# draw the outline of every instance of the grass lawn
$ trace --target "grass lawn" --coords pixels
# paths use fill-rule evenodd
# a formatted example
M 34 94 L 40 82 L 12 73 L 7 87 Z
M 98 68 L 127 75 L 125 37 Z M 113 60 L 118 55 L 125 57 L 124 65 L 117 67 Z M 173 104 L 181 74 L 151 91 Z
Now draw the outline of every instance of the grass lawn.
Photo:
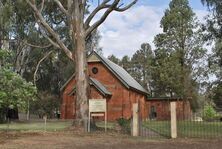
M 107 128 L 108 129 L 114 129 L 116 125 L 116 122 L 107 122 L 107 126 L 106 124 Z M 101 122 L 96 122 L 96 126 L 101 128 L 105 128 L 105 122 L 103 121 L 99 121 Z
M 178 135 L 182 137 L 186 137 L 205 138 L 209 138 L 222 137 L 222 122 L 203 122 L 185 121 L 179 121 L 178 124 Z
M 145 128 L 149 128 L 148 129 L 161 135 L 161 136 L 170 137 L 170 121 L 147 121 L 143 123 L 143 125 Z
M 38 122 L 11 122 L 9 125 L 9 130 L 22 131 L 22 130 L 29 131 L 27 130 L 32 131 L 44 131 L 45 129 L 45 125 L 44 121 L 40 121 Z M 48 121 L 46 124 L 46 131 L 54 131 L 63 130 L 68 127 L 72 125 L 72 122 L 70 121 Z M 0 131 L 3 130 L 7 130 L 8 128 L 8 124 L 0 124 Z
M 185 121 L 178 121 L 177 124 L 178 137 L 184 137 L 201 138 L 211 138 L 222 137 L 222 122 L 203 122 Z M 143 125 L 144 127 L 149 129 L 163 136 L 170 136 L 170 121 L 146 121 L 148 122 L 144 122 Z

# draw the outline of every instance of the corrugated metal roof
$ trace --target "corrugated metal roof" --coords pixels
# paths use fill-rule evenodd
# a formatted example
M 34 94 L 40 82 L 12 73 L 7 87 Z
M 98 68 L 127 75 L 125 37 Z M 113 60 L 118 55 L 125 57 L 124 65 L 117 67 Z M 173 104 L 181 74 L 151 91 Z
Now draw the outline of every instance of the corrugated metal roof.
M 73 74 L 65 83 L 60 89 L 60 92 L 63 91 L 66 86 L 66 84 L 67 86 L 69 82 L 75 77 L 75 73 L 73 73 Z
M 90 80 L 91 82 L 102 94 L 111 96 L 112 94 L 108 91 L 104 85 L 94 78 L 91 78 L 90 76 Z
M 114 63 L 108 59 L 100 55 L 94 51 L 92 54 L 95 54 L 108 68 L 108 69 L 112 71 L 116 76 L 127 88 L 131 88 L 146 94 L 148 94 L 148 92 L 129 74 L 126 70 Z
M 90 85 L 92 85 L 101 93 L 105 96 L 111 96 L 112 94 L 112 93 L 108 91 L 106 87 L 100 82 L 94 78 L 91 78 L 90 76 L 89 81 L 90 81 Z M 73 89 L 67 94 L 70 95 L 75 94 L 76 90 L 76 85 L 74 85 Z
M 89 57 L 93 55 L 94 54 L 97 58 L 101 60 L 101 61 L 115 76 L 128 88 L 130 88 L 141 92 L 145 94 L 148 94 L 147 90 L 142 87 L 126 70 L 114 63 L 108 59 L 100 55 L 94 51 L 94 53 L 93 51 Z M 75 75 L 73 74 L 68 81 L 64 84 L 60 90 L 61 91 L 63 90 L 68 83 Z

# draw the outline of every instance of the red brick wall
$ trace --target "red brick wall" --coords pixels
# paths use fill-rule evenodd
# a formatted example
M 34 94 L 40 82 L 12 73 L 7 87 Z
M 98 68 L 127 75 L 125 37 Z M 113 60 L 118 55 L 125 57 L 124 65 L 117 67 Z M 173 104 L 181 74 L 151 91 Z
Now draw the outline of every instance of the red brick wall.
M 73 111 L 75 111 L 74 107 L 75 102 L 74 98 L 76 98 L 72 95 L 69 95 L 71 91 L 72 91 L 75 84 L 75 82 L 74 77 L 67 85 L 64 90 L 62 94 L 62 98 L 61 113 L 61 118 L 64 119 L 73 119 L 75 115 L 74 116 L 75 112 Z
M 115 120 L 122 117 L 129 119 L 132 115 L 132 104 L 140 101 L 141 102 L 141 108 L 144 110 L 141 110 L 141 114 L 144 118 L 146 114 L 144 111 L 145 106 L 143 105 L 142 104 L 145 104 L 145 95 L 142 94 L 132 90 L 127 89 L 117 78 L 117 77 L 112 74 L 111 71 L 106 68 L 102 63 L 98 62 L 92 62 L 88 64 L 89 68 L 89 75 L 93 78 L 95 78 L 101 82 L 112 94 L 111 98 L 107 100 L 108 102 L 108 120 Z M 93 67 L 97 67 L 98 69 L 98 73 L 93 75 L 92 71 L 91 71 Z
M 141 116 L 143 117 L 147 117 L 147 113 L 145 109 L 145 95 L 139 93 L 128 89 L 109 71 L 102 63 L 98 62 L 90 62 L 89 64 L 88 62 L 89 69 L 89 73 L 90 77 L 94 78 L 101 82 L 112 94 L 111 98 L 107 98 L 107 117 L 109 121 L 112 121 L 122 117 L 127 118 L 127 119 L 131 117 L 132 113 L 132 103 L 140 102 L 140 106 L 142 110 L 140 110 Z M 70 110 L 75 108 L 73 108 L 74 103 L 75 105 L 74 98 L 75 97 L 67 95 L 73 87 L 75 83 L 73 80 L 69 83 L 68 83 L 63 93 L 63 103 L 61 109 L 62 113 L 61 117 L 64 119 L 74 118 L 75 110 Z M 105 98 L 102 94 L 98 92 L 96 88 L 91 86 L 90 93 L 90 98 L 101 99 L 101 98 Z M 98 73 L 93 75 L 92 70 L 93 66 L 98 68 Z
M 90 99 L 93 99 L 91 98 L 96 99 L 104 99 L 105 97 L 99 92 L 98 91 L 94 86 L 91 86 L 90 89 Z
M 169 100 L 156 100 L 152 101 L 150 100 L 146 101 L 146 96 L 142 94 L 132 90 L 127 89 L 102 63 L 98 62 L 90 62 L 89 65 L 89 75 L 94 78 L 101 82 L 112 94 L 111 98 L 106 98 L 107 102 L 107 117 L 109 121 L 112 121 L 122 117 L 129 119 L 132 115 L 132 103 L 139 103 L 139 112 L 140 116 L 144 119 L 149 118 L 151 106 L 156 107 L 157 117 L 158 120 L 170 120 L 170 104 Z M 73 119 L 75 116 L 75 97 L 72 95 L 68 95 L 73 89 L 75 82 L 74 77 L 67 85 L 64 90 L 62 95 L 63 101 L 61 108 L 61 118 L 66 119 Z M 177 119 L 185 119 L 190 117 L 191 111 L 189 102 L 182 103 L 182 101 L 177 101 Z M 105 98 L 95 87 L 91 86 L 90 91 L 90 98 L 99 99 Z M 94 75 L 91 71 L 93 67 L 98 67 L 98 73 Z
M 154 106 L 156 109 L 157 116 L 156 119 L 159 120 L 170 120 L 170 101 L 166 100 L 156 100 L 154 101 L 148 100 L 146 103 L 147 108 L 148 116 L 150 115 L 151 106 Z M 188 101 L 182 102 L 184 101 L 175 101 L 177 102 L 176 106 L 177 118 L 179 120 L 186 119 L 190 118 L 191 114 L 191 110 L 190 105 Z
M 177 103 L 177 119 L 179 120 L 181 120 L 186 119 L 184 120 L 191 118 L 191 114 L 192 112 L 189 101 L 184 102 L 182 101 L 178 102 Z

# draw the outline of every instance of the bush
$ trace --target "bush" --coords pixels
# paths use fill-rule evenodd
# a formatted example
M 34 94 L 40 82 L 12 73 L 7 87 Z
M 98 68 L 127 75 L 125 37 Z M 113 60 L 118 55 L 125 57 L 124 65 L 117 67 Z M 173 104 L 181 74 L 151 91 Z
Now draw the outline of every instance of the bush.
M 0 109 L 0 124 L 4 122 L 5 122 L 5 112 L 1 107 Z
M 118 124 L 120 125 L 123 132 L 126 133 L 130 133 L 131 131 L 131 119 L 120 118 L 118 119 L 117 120 Z
M 203 115 L 204 120 L 210 121 L 215 119 L 218 115 L 216 111 L 212 105 L 208 104 L 204 106 Z

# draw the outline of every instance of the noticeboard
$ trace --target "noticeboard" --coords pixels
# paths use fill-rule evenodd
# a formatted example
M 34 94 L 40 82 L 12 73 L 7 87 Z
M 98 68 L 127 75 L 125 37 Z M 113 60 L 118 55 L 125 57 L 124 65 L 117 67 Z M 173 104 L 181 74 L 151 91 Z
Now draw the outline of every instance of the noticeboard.
M 88 130 L 90 133 L 90 120 L 92 115 L 92 117 L 95 116 L 104 116 L 105 118 L 105 132 L 107 128 L 107 115 L 106 108 L 107 110 L 106 103 L 106 99 L 89 99 L 89 114 L 88 119 L 89 117 L 88 124 Z
M 106 100 L 104 99 L 89 99 L 89 112 L 106 112 Z

